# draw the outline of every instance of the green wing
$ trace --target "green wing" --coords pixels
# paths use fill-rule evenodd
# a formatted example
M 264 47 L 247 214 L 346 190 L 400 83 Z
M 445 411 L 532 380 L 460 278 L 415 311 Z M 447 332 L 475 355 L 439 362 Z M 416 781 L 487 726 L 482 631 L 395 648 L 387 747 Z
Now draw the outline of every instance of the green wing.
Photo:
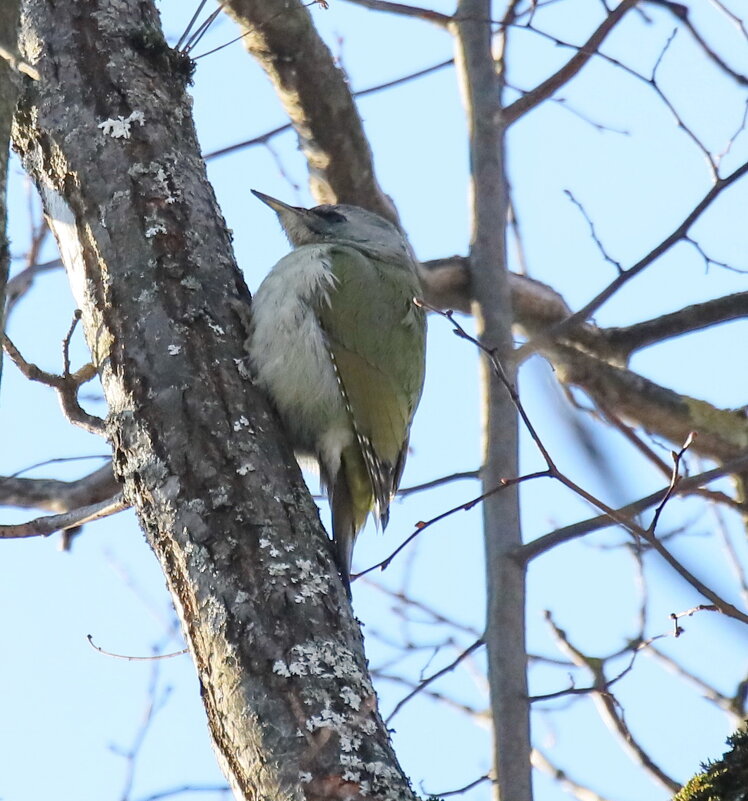
M 397 488 L 404 464 L 411 421 L 420 397 L 424 378 L 425 314 L 412 300 L 421 293 L 417 277 L 408 265 L 397 266 L 375 259 L 349 247 L 331 246 L 329 256 L 335 283 L 327 296 L 321 299 L 317 310 L 349 407 L 360 450 L 358 454 L 342 454 L 352 493 L 362 495 L 360 468 L 362 456 L 370 489 L 368 509 L 373 498 L 385 526 L 390 498 Z

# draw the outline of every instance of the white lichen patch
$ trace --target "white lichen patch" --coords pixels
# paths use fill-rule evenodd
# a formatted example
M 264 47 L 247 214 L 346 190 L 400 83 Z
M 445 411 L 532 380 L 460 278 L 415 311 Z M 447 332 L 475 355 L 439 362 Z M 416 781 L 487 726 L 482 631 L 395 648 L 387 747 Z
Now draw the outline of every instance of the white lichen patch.
M 155 221 L 146 228 L 145 233 L 146 238 L 153 238 L 159 234 L 166 234 L 167 230 L 166 226 L 162 222 Z
M 365 683 L 365 690 L 371 691 L 367 680 L 358 665 L 352 652 L 336 641 L 314 640 L 293 646 L 291 653 L 286 665 L 291 674 L 303 676 L 312 675 L 320 677 L 348 679 L 353 684 Z
M 304 771 L 299 771 L 299 782 L 305 784 L 310 783 L 313 778 L 311 773 Z
M 340 747 L 343 752 L 349 753 L 358 750 L 362 742 L 362 738 L 359 734 L 345 733 L 341 733 L 339 738 L 340 742 Z
M 218 324 L 212 320 L 208 320 L 208 325 L 215 334 L 219 336 L 225 336 L 225 330 Z
M 250 463 L 245 463 L 239 467 L 236 471 L 238 475 L 244 476 L 251 472 L 255 471 L 255 467 Z
M 173 204 L 181 197 L 181 193 L 177 189 L 176 193 L 172 191 L 167 173 L 161 165 L 154 165 L 157 167 L 154 178 L 158 188 L 163 195 L 167 204 Z
M 329 579 L 326 573 L 323 572 L 309 560 L 305 559 L 297 559 L 295 565 L 299 571 L 298 575 L 293 578 L 294 583 L 298 585 L 298 590 L 293 598 L 294 602 L 299 604 L 317 598 L 329 592 Z
M 347 737 L 347 722 L 345 717 L 334 710 L 328 705 L 322 709 L 319 713 L 308 718 L 305 725 L 308 731 L 313 732 L 320 729 L 330 729 L 339 733 L 343 736 L 344 732 Z
M 343 701 L 355 710 L 359 710 L 361 706 L 362 700 L 360 696 L 349 686 L 344 686 L 341 690 L 340 694 Z
M 233 426 L 233 430 L 237 432 L 244 428 L 249 427 L 249 421 L 243 414 L 238 420 L 234 422 Z
M 287 664 L 282 660 L 276 660 L 273 665 L 273 673 L 280 676 L 286 678 L 290 678 L 291 674 Z M 299 736 L 301 736 L 301 732 L 299 732 Z
M 168 346 L 167 350 L 170 356 L 171 355 L 176 355 L 180 353 L 182 349 L 182 346 L 173 344 Z
M 359 794 L 364 795 L 375 794 L 383 799 L 392 799 L 402 797 L 398 790 L 401 779 L 396 769 L 382 761 L 365 761 L 355 754 L 341 754 L 340 762 L 346 769 L 342 777 L 359 783 Z
M 115 119 L 110 118 L 99 123 L 98 127 L 104 134 L 117 139 L 122 138 L 127 139 L 131 138 L 131 127 L 135 122 L 142 126 L 146 123 L 144 115 L 141 111 L 135 110 L 127 117 L 119 116 Z

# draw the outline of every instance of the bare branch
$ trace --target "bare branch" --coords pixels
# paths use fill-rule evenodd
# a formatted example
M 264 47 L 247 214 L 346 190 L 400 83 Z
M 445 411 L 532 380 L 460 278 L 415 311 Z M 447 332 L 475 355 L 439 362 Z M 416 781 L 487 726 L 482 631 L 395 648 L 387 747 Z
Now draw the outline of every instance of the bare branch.
M 99 503 L 79 508 L 60 514 L 41 517 L 21 524 L 9 525 L 0 525 L 0 539 L 21 538 L 37 536 L 46 536 L 61 530 L 80 526 L 122 511 L 129 507 L 121 493 L 113 497 Z
M 508 106 L 504 111 L 506 123 L 509 125 L 534 108 L 571 80 L 587 63 L 594 56 L 605 39 L 627 12 L 635 6 L 638 0 L 622 0 L 618 7 L 608 15 L 601 24 L 563 67 L 535 88 Z
M 558 545 L 600 529 L 613 525 L 616 521 L 604 514 L 561 528 L 525 544 L 516 553 L 516 558 L 529 561 Z M 730 473 L 744 471 L 748 466 L 748 452 L 720 467 L 712 469 L 694 476 L 683 478 L 675 489 L 675 495 L 685 494 L 709 482 L 722 478 Z M 662 499 L 665 488 L 624 506 L 617 510 L 617 515 L 626 518 L 632 518 L 649 508 L 653 507 Z
M 94 643 L 92 635 L 89 634 L 85 636 L 92 648 L 101 654 L 110 657 L 127 661 L 155 661 L 172 658 L 177 656 L 184 655 L 189 653 L 189 648 L 185 648 L 176 652 L 164 653 L 155 653 L 145 656 L 135 656 L 115 653 L 104 649 Z
M 413 486 L 399 489 L 397 495 L 401 497 L 405 497 L 411 494 L 435 488 L 455 481 L 467 479 L 480 479 L 480 470 L 474 470 L 455 473 Z
M 670 482 L 666 491 L 656 508 L 651 522 L 648 528 L 648 532 L 654 536 L 656 528 L 661 515 L 666 505 L 673 495 L 682 478 L 680 474 L 680 465 L 683 457 L 686 451 L 691 445 L 696 436 L 696 432 L 690 432 L 679 452 L 672 452 L 673 464 L 672 472 Z
M 390 0 L 347 0 L 353 4 L 362 6 L 372 10 L 387 12 L 408 17 L 421 19 L 435 24 L 443 28 L 447 28 L 452 20 L 452 17 L 435 11 L 431 9 L 402 4 L 403 3 L 390 2 Z
M 437 679 L 452 671 L 465 659 L 476 650 L 484 645 L 484 638 L 479 638 L 472 643 L 469 647 L 462 652 L 449 664 L 418 684 L 419 685 L 397 703 L 393 710 L 386 719 L 386 723 L 389 724 L 394 716 L 401 710 L 403 706 Z
M 494 780 L 488 773 L 471 782 L 461 787 L 454 790 L 445 791 L 441 791 L 434 793 L 429 793 L 429 795 L 438 798 L 442 798 L 461 795 L 478 786 L 486 782 L 493 782 Z
M 44 384 L 56 390 L 64 413 L 69 421 L 94 434 L 101 436 L 106 436 L 105 424 L 102 419 L 87 413 L 79 404 L 77 395 L 80 385 L 92 379 L 97 375 L 95 367 L 89 363 L 72 374 L 68 371 L 62 375 L 55 375 L 42 370 L 37 366 L 26 361 L 15 346 L 7 336 L 2 336 L 2 343 L 5 350 L 16 366 L 27 379 Z M 69 362 L 65 356 L 66 370 L 69 370 Z M 66 337 L 66 344 L 70 339 Z
M 186 784 L 144 796 L 138 801 L 163 801 L 170 798 L 187 794 L 208 793 L 219 793 L 226 797 L 233 795 L 231 788 L 226 785 L 202 785 Z
M 612 411 L 623 419 L 629 421 L 674 443 L 683 442 L 691 431 L 698 431 L 700 437 L 693 447 L 693 451 L 718 462 L 727 462 L 743 453 L 748 435 L 748 419 L 741 410 L 720 409 L 705 401 L 682 394 L 660 385 L 631 370 L 616 366 L 579 348 L 559 344 L 543 346 L 542 352 L 554 366 L 556 377 L 565 384 L 579 387 L 600 407 Z
M 473 343 L 487 356 L 493 370 L 503 385 L 536 446 L 542 455 L 549 469 L 522 478 L 537 477 L 546 475 L 557 480 L 577 495 L 598 508 L 637 537 L 641 537 L 670 564 L 673 569 L 695 589 L 719 608 L 720 612 L 748 624 L 748 615 L 723 599 L 695 576 L 676 559 L 656 536 L 653 527 L 646 530 L 600 500 L 559 471 L 524 409 L 515 387 L 509 379 L 494 349 L 490 349 L 470 335 L 455 321 L 450 313 L 431 309 L 452 322 L 457 335 Z M 660 499 L 662 505 L 670 496 L 674 490 L 674 478 L 666 491 L 665 499 Z M 693 437 L 690 433 L 684 448 L 690 446 Z M 514 552 L 522 552 L 522 546 Z M 515 479 L 513 484 L 522 479 Z
M 536 748 L 532 751 L 532 761 L 533 767 L 549 775 L 558 782 L 562 789 L 569 793 L 579 801 L 610 801 L 610 800 L 571 779 L 566 772 L 555 766 L 543 752 Z
M 618 735 L 620 745 L 649 775 L 671 793 L 677 792 L 681 785 L 666 774 L 654 761 L 633 736 L 624 719 L 618 703 L 608 688 L 610 683 L 605 677 L 603 660 L 588 657 L 571 643 L 566 633 L 555 624 L 549 612 L 546 612 L 546 619 L 553 633 L 559 648 L 578 666 L 586 668 L 592 676 L 596 689 L 592 697 L 599 714 L 612 732 Z
M 434 65 L 408 74 L 399 78 L 393 79 L 353 93 L 353 98 L 359 98 L 400 85 L 433 73 L 454 64 L 454 59 L 448 59 Z M 293 126 L 290 122 L 272 129 L 262 134 L 252 138 L 208 153 L 204 155 L 206 161 L 230 154 L 256 145 L 265 144 L 273 138 L 282 133 L 293 130 Z
M 367 580 L 366 585 L 376 589 L 384 594 L 397 601 L 404 606 L 419 610 L 430 616 L 435 623 L 443 624 L 451 628 L 459 630 L 472 635 L 477 638 L 479 634 L 474 627 L 466 625 L 446 616 L 422 602 L 408 596 L 403 593 L 392 590 L 376 582 Z
M 36 508 L 56 512 L 65 512 L 80 507 L 99 503 L 113 496 L 120 487 L 112 472 L 111 464 L 109 463 L 94 472 L 80 479 L 72 481 L 64 481 L 53 479 L 42 479 L 22 478 L 14 476 L 0 478 L 0 505 L 28 508 Z
M 0 45 L 0 58 L 4 61 L 16 72 L 27 76 L 34 80 L 40 80 L 39 72 L 35 68 L 24 61 L 17 54 L 1 44 Z
M 688 6 L 669 0 L 646 0 L 651 4 L 665 8 L 683 24 L 699 45 L 708 58 L 722 71 L 742 86 L 748 85 L 748 77 L 731 68 L 721 57 L 706 41 L 690 20 Z
M 705 698 L 730 715 L 733 720 L 734 727 L 738 728 L 743 722 L 745 718 L 744 703 L 739 703 L 736 707 L 736 699 L 728 697 L 706 682 L 701 679 L 662 651 L 651 645 L 645 650 L 645 654 L 649 654 L 671 672 L 693 685 Z
M 678 242 L 684 239 L 693 225 L 723 191 L 743 177 L 748 171 L 748 162 L 745 162 L 726 177 L 717 179 L 709 190 L 679 225 L 653 249 L 635 264 L 620 275 L 583 307 L 560 323 L 552 327 L 543 334 L 544 339 L 557 339 L 578 324 L 584 321 L 597 310 L 626 283 L 646 268 Z M 521 350 L 533 348 L 533 343 L 529 343 Z
M 732 320 L 748 317 L 748 292 L 740 292 L 731 295 L 687 306 L 677 311 L 649 320 L 624 327 L 605 329 L 604 335 L 611 347 L 618 353 L 624 363 L 637 350 L 665 340 Z
M 576 198 L 570 190 L 566 189 L 563 192 L 578 209 L 587 223 L 590 230 L 591 237 L 604 259 L 606 261 L 614 266 L 619 274 L 624 272 L 620 262 L 611 257 L 606 250 L 596 231 L 594 224 L 583 205 Z
M 405 549 L 409 544 L 425 530 L 460 511 L 469 511 L 476 506 L 495 494 L 515 485 L 529 480 L 552 476 L 549 470 L 524 475 L 513 479 L 502 479 L 497 485 L 486 492 L 466 502 L 451 508 L 426 521 L 420 521 L 416 524 L 414 532 L 405 539 L 388 557 L 351 577 L 352 582 L 378 569 L 385 570 L 399 553 Z

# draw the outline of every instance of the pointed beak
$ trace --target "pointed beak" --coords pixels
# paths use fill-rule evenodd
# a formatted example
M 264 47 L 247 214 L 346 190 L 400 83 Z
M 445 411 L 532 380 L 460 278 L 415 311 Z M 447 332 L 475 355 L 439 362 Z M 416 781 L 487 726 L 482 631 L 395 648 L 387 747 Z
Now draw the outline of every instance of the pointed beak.
M 301 208 L 292 206 L 259 191 L 251 189 L 252 194 L 256 196 L 261 201 L 267 205 L 277 213 L 288 212 L 299 214 L 307 210 Z

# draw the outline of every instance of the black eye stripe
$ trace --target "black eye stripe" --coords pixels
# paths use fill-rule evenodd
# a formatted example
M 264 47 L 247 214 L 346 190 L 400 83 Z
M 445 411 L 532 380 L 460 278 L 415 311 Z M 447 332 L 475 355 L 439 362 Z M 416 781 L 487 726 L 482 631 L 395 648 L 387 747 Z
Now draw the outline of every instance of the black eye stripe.
M 332 209 L 320 207 L 313 210 L 318 216 L 329 222 L 346 222 L 347 218 L 342 214 Z

